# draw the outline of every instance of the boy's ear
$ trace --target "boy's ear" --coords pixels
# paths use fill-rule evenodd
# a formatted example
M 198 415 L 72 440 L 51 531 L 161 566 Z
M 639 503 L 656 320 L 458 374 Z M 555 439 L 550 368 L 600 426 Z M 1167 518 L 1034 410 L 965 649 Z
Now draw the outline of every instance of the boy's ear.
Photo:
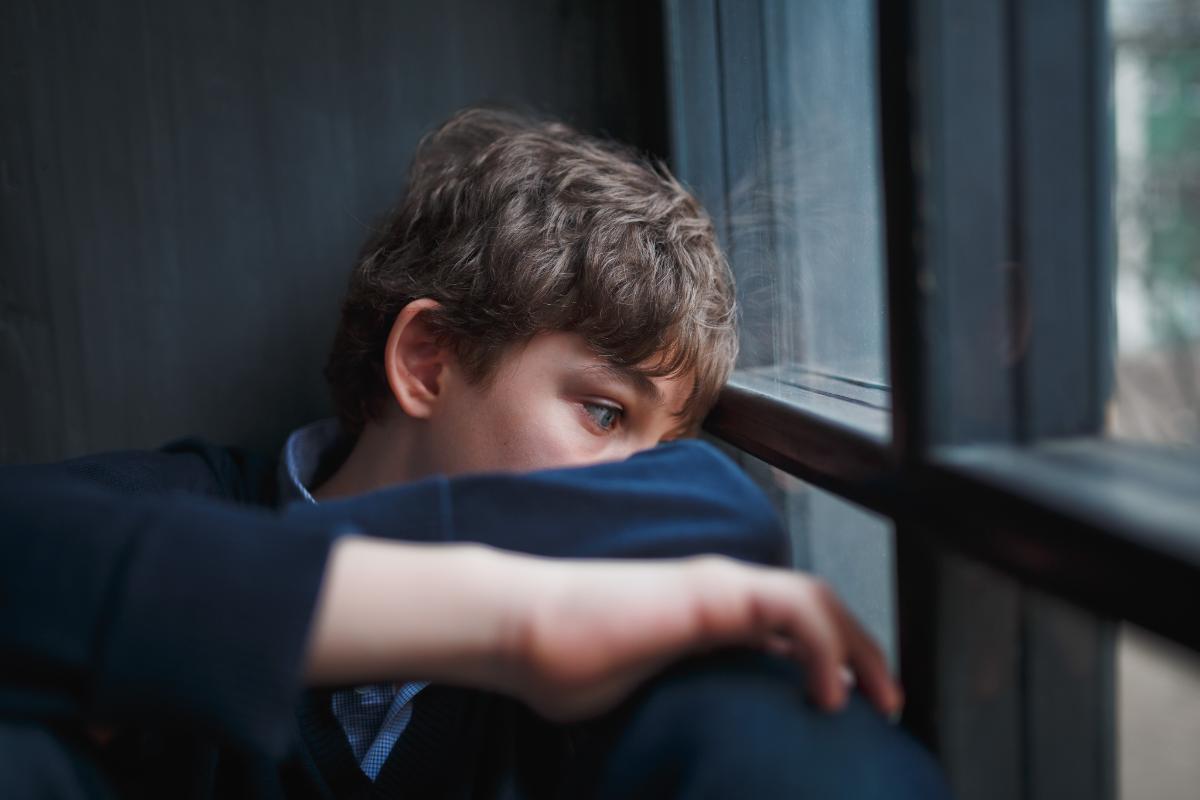
M 440 305 L 432 299 L 422 298 L 411 302 L 403 308 L 394 321 L 385 348 L 383 363 L 390 390 L 404 413 L 413 418 L 424 419 L 430 416 L 441 394 L 445 374 L 453 355 L 450 348 L 436 334 L 429 322 L 429 311 Z

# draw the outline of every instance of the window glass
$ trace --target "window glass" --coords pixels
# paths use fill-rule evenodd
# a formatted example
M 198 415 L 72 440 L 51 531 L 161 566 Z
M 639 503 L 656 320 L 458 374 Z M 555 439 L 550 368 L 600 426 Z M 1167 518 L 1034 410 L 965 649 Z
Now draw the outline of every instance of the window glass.
M 1117 652 L 1117 733 L 1119 797 L 1125 800 L 1152 798 L 1159 800 L 1192 800 L 1200 786 L 1200 759 L 1196 758 L 1195 743 L 1200 741 L 1200 656 L 1127 623 L 1121 628 Z
M 713 15 L 698 12 L 699 3 L 667 2 L 672 79 L 673 159 L 677 173 L 696 190 L 714 218 L 737 279 L 741 316 L 740 377 L 773 394 L 876 436 L 887 436 L 889 400 L 885 346 L 886 329 L 879 156 L 875 77 L 874 3 L 868 0 L 718 2 Z
M 774 229 L 773 250 L 765 268 L 772 270 L 774 279 L 761 282 L 774 291 L 745 297 L 746 316 L 753 318 L 757 306 L 767 302 L 779 304 L 778 327 L 772 338 L 775 364 L 803 365 L 810 370 L 878 385 L 885 381 L 885 328 L 874 66 L 873 4 L 864 0 L 830 0 L 801 4 L 777 0 L 764 3 L 766 107 L 766 128 Z
M 1113 43 L 1117 251 L 1116 286 L 1117 345 L 1114 400 L 1110 415 L 1110 431 L 1115 436 L 1146 441 L 1200 444 L 1200 3 L 1195 0 L 1110 0 L 1110 20 Z
M 746 454 L 730 449 L 730 454 L 737 458 L 773 500 L 789 534 L 793 567 L 817 575 L 828 582 L 881 646 L 893 667 L 897 667 L 897 639 L 895 563 L 893 525 L 890 520 L 860 508 Z

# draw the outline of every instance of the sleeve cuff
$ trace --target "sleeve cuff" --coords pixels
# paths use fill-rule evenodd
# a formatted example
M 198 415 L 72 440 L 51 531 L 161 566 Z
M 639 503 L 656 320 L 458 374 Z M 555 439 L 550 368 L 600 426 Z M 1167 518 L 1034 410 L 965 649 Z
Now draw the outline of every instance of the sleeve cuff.
M 179 495 L 148 513 L 158 516 L 133 540 L 126 557 L 125 580 L 115 582 L 121 592 L 107 601 L 107 625 L 102 626 L 92 707 L 94 718 L 116 722 L 144 717 L 204 729 L 234 743 L 278 757 L 288 748 L 311 621 L 333 535 L 328 527 L 287 524 L 265 511 L 250 525 L 245 509 L 226 508 Z

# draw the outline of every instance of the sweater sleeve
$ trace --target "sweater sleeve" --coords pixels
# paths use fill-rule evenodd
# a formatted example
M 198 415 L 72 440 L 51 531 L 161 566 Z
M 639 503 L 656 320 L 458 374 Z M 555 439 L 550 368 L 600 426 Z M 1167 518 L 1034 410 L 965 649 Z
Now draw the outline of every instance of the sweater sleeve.
M 281 755 L 288 743 L 310 621 L 334 528 L 281 520 L 276 514 L 181 492 L 133 495 L 91 482 L 60 465 L 0 468 L 0 678 L 0 716 L 49 720 L 86 720 L 108 724 L 142 723 L 184 727 L 269 754 Z
M 278 513 L 203 496 L 220 493 L 184 454 L 124 454 L 90 459 L 83 475 L 77 464 L 0 468 L 0 715 L 181 725 L 274 755 L 286 748 L 310 622 L 332 538 L 345 530 L 412 542 L 476 542 L 514 551 L 558 557 L 671 557 L 713 552 L 770 565 L 786 562 L 786 539 L 767 499 L 734 464 L 706 444 L 688 442 L 659 447 L 622 462 L 520 475 L 484 475 L 432 479 L 321 505 L 295 504 Z
M 287 514 L 296 520 L 348 523 L 370 535 L 414 541 L 475 542 L 513 551 L 553 557 L 657 558 L 714 553 L 766 565 L 783 566 L 789 561 L 788 539 L 769 500 L 741 469 L 711 445 L 688 439 L 638 453 L 626 461 L 516 475 L 491 474 L 431 479 L 346 500 L 311 505 L 293 504 Z

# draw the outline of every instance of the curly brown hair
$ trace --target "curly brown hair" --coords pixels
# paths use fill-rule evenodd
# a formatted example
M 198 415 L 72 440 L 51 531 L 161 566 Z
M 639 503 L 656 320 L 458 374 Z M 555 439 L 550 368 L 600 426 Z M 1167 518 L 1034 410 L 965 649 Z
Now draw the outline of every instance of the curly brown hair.
M 681 415 L 688 428 L 696 428 L 731 371 L 737 349 L 733 280 L 710 219 L 696 199 L 659 162 L 651 163 L 629 147 L 583 134 L 562 123 L 497 109 L 471 108 L 456 114 L 420 142 L 411 165 L 406 195 L 363 248 L 351 276 L 326 374 L 344 434 L 356 437 L 368 420 L 378 418 L 388 395 L 381 357 L 394 319 L 410 301 L 428 297 L 441 303 L 428 319 L 453 347 L 470 379 L 486 383 L 504 348 L 546 331 L 579 332 L 601 358 L 650 376 L 691 375 L 695 382 Z

